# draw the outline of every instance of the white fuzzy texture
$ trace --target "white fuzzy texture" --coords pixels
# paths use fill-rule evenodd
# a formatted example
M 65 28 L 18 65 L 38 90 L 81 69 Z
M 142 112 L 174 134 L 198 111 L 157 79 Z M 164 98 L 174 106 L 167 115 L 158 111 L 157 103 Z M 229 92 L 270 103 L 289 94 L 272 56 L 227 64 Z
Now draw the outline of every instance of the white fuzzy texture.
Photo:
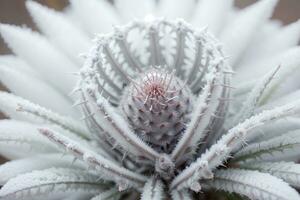
M 234 125 L 244 120 L 252 115 L 259 102 L 260 101 L 265 90 L 271 82 L 276 74 L 280 68 L 276 66 L 275 70 L 273 70 L 264 76 L 253 88 L 249 94 L 247 98 L 239 112 L 235 117 L 233 120 L 233 124 L 231 125 Z
M 255 130 L 254 131 L 259 134 L 255 134 L 256 136 L 249 139 L 249 143 L 252 143 L 264 141 L 272 138 L 275 137 L 283 135 L 286 133 L 299 129 L 300 129 L 300 121 L 298 118 L 294 117 L 287 117 L 276 121 L 275 122 L 270 124 L 266 124 L 262 127 L 259 128 Z
M 275 20 L 268 20 L 279 0 L 261 0 L 244 9 L 235 8 L 232 0 L 114 0 L 113 4 L 105 0 L 70 0 L 70 6 L 60 12 L 45 7 L 33 1 L 26 1 L 27 8 L 42 35 L 31 30 L 10 25 L 0 25 L 0 34 L 16 56 L 0 56 L 0 80 L 13 94 L 0 91 L 0 110 L 11 120 L 0 120 L 0 154 L 11 160 L 0 166 L 0 184 L 5 184 L 0 190 L 0 200 L 33 199 L 91 200 L 136 199 L 140 193 L 143 200 L 159 199 L 194 200 L 197 192 L 204 192 L 199 197 L 205 196 L 206 189 L 219 189 L 244 195 L 251 199 L 268 200 L 300 200 L 300 195 L 292 188 L 300 186 L 299 164 L 283 162 L 299 160 L 300 141 L 299 137 L 300 123 L 299 117 L 300 105 L 299 79 L 300 49 L 297 45 L 300 37 L 300 21 L 285 27 Z M 179 121 L 173 126 L 179 131 L 171 145 L 150 145 L 139 137 L 140 132 L 122 115 L 122 99 L 128 90 L 129 84 L 134 85 L 138 77 L 152 68 L 175 75 L 174 80 L 179 78 L 191 92 L 188 99 L 179 103 L 188 104 L 191 109 L 186 115 L 187 120 L 181 125 Z M 96 33 L 95 44 L 87 54 L 82 55 L 86 60 L 83 66 L 78 54 L 88 49 Z M 172 104 L 172 98 L 166 107 L 176 114 L 176 108 L 181 109 L 185 106 Z M 82 110 L 84 124 L 77 119 L 79 114 L 77 107 Z M 171 133 L 170 129 L 161 127 L 162 132 Z M 128 120 L 138 120 L 128 114 Z M 116 26 L 125 22 L 131 22 L 126 25 Z M 213 37 L 210 32 L 214 33 L 220 40 Z M 146 112 L 139 109 L 141 115 Z M 60 154 L 68 154 L 65 158 Z
M 39 129 L 40 133 L 56 144 L 63 149 L 72 154 L 77 158 L 81 160 L 89 166 L 100 172 L 100 178 L 106 180 L 112 180 L 116 182 L 122 190 L 126 189 L 129 187 L 137 187 L 142 185 L 146 182 L 146 177 L 137 173 L 131 171 L 114 163 L 114 162 L 104 157 L 100 154 L 96 153 L 85 146 L 74 141 L 60 134 L 50 130 L 46 129 Z
M 248 48 L 247 52 L 244 56 L 243 60 L 240 65 L 243 66 L 246 64 L 251 64 L 251 62 L 254 66 L 260 59 L 263 59 L 269 57 L 273 57 L 273 56 L 283 52 L 297 45 L 299 41 L 300 29 L 300 22 L 299 20 L 285 27 L 279 28 L 276 32 L 272 32 L 268 34 L 266 38 L 258 37 L 257 42 L 253 42 L 257 45 L 250 44 Z
M 11 66 L 0 65 L 0 77 L 2 84 L 6 86 L 10 91 L 17 95 L 27 99 L 32 102 L 36 103 L 53 110 L 59 113 L 66 114 L 70 114 L 71 110 L 70 107 L 71 103 L 68 99 L 49 84 L 44 81 L 39 79 L 34 76 L 19 71 Z M 49 101 L 49 96 L 52 96 L 53 101 Z M 47 91 L 47 95 L 44 95 L 45 91 Z
M 151 177 L 146 183 L 144 187 L 142 195 L 141 200 L 163 200 L 165 195 L 164 194 L 164 186 L 160 179 L 155 178 Z
M 39 135 L 37 129 L 36 125 L 25 122 L 13 120 L 0 120 L 0 154 L 5 156 L 10 159 L 14 159 L 18 158 L 27 157 L 31 155 L 35 155 L 40 154 L 52 152 L 58 152 L 55 146 L 47 140 Z
M 208 182 L 208 185 L 214 188 L 222 190 L 229 192 L 234 192 L 239 194 L 243 194 L 251 199 L 280 200 L 298 200 L 300 197 L 296 190 L 292 188 L 286 183 L 282 181 L 282 180 L 268 174 L 255 171 L 251 171 L 236 169 L 229 169 L 227 170 L 220 170 L 216 171 L 214 180 Z
M 63 51 L 73 60 L 75 60 L 80 65 L 83 61 L 79 58 L 79 54 L 80 54 L 88 50 L 88 49 L 91 44 L 90 40 L 86 33 L 85 33 L 77 27 L 61 13 L 55 11 L 41 5 L 33 1 L 27 1 L 26 5 L 28 9 L 36 24 L 51 41 L 51 42 L 59 47 Z M 68 34 L 68 37 L 64 37 L 65 34 Z M 75 41 L 76 45 L 73 45 Z
M 166 17 L 169 19 L 178 18 L 189 19 L 191 16 L 191 11 L 196 4 L 197 3 L 193 0 L 187 0 L 183 1 L 179 0 L 163 0 L 159 2 L 158 10 L 157 14 L 159 17 L 164 16 L 162 17 Z
M 40 122 L 44 123 L 53 124 L 58 126 L 66 130 L 78 135 L 82 137 L 88 138 L 88 130 L 84 126 L 74 119 L 70 117 L 61 115 L 54 112 L 46 108 L 40 106 L 24 99 L 15 99 L 17 100 L 16 104 L 17 104 L 16 110 L 18 111 L 31 116 Z
M 151 148 L 136 135 L 130 130 L 129 126 L 123 117 L 116 113 L 114 109 L 110 104 L 106 98 L 99 96 L 96 102 L 92 102 L 95 100 L 90 100 L 93 109 L 96 113 L 95 117 L 100 125 L 106 131 L 110 133 L 110 136 L 114 138 L 118 144 L 119 144 L 127 151 L 131 153 L 136 156 L 145 156 L 152 160 L 156 160 L 159 156 L 157 152 Z
M 201 93 L 197 99 L 195 105 L 197 105 L 191 117 L 191 121 L 188 125 L 188 127 L 179 141 L 172 153 L 172 158 L 176 160 L 183 154 L 188 147 L 193 147 L 197 145 L 205 136 L 204 132 L 208 129 L 208 125 L 216 108 L 221 102 L 217 100 L 220 94 L 221 87 L 216 86 L 216 83 L 219 82 L 222 77 L 218 72 L 218 65 L 216 64 L 213 68 L 211 74 L 208 74 L 207 82 Z
M 28 75 L 36 77 L 41 79 L 41 75 L 35 70 L 30 66 L 25 61 L 18 57 L 13 55 L 0 55 L 0 64 L 2 65 L 9 66 L 14 69 Z
M 155 11 L 156 13 L 155 7 L 156 9 L 156 2 L 155 2 L 152 0 L 142 0 L 144 1 L 136 0 L 125 0 L 127 1 L 121 0 L 117 0 L 114 2 L 118 12 L 120 13 L 122 20 L 123 21 L 128 22 L 132 19 L 134 18 L 138 19 L 140 18 L 144 18 L 145 16 L 149 18 L 154 17 Z
M 221 137 L 221 138 L 217 143 L 213 145 L 204 153 L 193 163 L 174 179 L 171 185 L 171 188 L 176 189 L 189 188 L 197 181 L 201 178 L 205 178 L 209 179 L 212 178 L 212 172 L 210 172 L 223 163 L 228 157 L 230 152 L 239 147 L 243 144 L 248 137 L 252 137 L 247 133 L 251 133 L 250 130 L 257 127 L 269 122 L 295 113 L 300 110 L 300 101 L 297 101 L 280 107 L 275 108 L 272 110 L 263 111 L 262 113 L 255 115 L 241 123 L 236 126 L 228 131 L 228 133 Z
M 300 165 L 292 162 L 257 162 L 259 163 L 249 164 L 241 167 L 244 167 L 248 169 L 252 169 L 261 171 L 262 172 L 271 174 L 276 177 L 280 178 L 291 185 L 298 188 L 300 187 Z
M 70 0 L 72 9 L 73 11 L 76 15 L 76 20 L 77 20 L 83 24 L 88 32 L 92 35 L 96 34 L 97 33 L 106 33 L 112 30 L 112 25 L 117 25 L 120 23 L 115 8 L 110 5 L 109 3 L 104 0 L 91 0 L 87 1 L 75 0 Z
M 51 197 L 62 198 L 75 193 L 83 193 L 96 194 L 102 191 L 101 183 L 98 182 L 97 177 L 83 170 L 68 169 L 60 168 L 53 168 L 40 171 L 36 171 L 18 176 L 12 179 L 1 189 L 0 194 L 1 199 L 5 200 L 14 199 L 31 199 L 37 197 L 41 195 L 45 197 Z
M 298 72 L 296 70 L 299 68 L 300 64 L 300 57 L 299 59 L 300 48 L 298 47 L 293 47 L 277 55 L 274 55 L 270 57 L 263 59 L 260 60 L 254 65 L 258 68 L 255 70 L 252 69 L 253 64 L 247 64 L 246 66 L 242 66 L 240 72 L 238 69 L 237 73 L 240 75 L 235 77 L 237 78 L 233 81 L 237 83 L 241 83 L 246 82 L 243 80 L 248 80 L 249 77 L 261 77 L 273 69 L 278 66 L 281 66 L 281 69 L 276 76 L 276 80 L 275 78 L 271 83 L 270 87 L 266 91 L 264 95 L 265 96 L 269 96 L 271 92 L 275 93 L 274 89 L 278 89 L 279 88 L 275 88 L 288 79 L 286 78 L 292 75 L 292 73 Z M 255 78 L 252 84 L 252 85 L 256 82 Z M 297 85 L 296 82 L 295 85 Z
M 226 23 L 226 22 L 223 21 L 227 16 L 231 9 L 233 4 L 233 0 L 221 0 L 223 1 L 215 0 L 202 0 L 198 2 L 193 18 L 192 23 L 192 24 L 196 26 L 197 27 L 208 27 L 209 30 L 216 35 L 220 34 L 220 32 Z
M 38 155 L 35 156 L 13 160 L 1 165 L 0 168 L 0 175 L 1 173 L 0 181 L 0 185 L 3 185 L 12 178 L 22 174 L 31 172 L 35 170 L 41 170 L 53 167 L 66 168 L 82 168 L 82 164 L 79 164 L 79 162 L 72 164 L 73 158 L 74 160 L 73 156 L 66 156 L 62 157 L 62 155 L 57 153 L 52 154 Z
M 66 56 L 50 43 L 48 39 L 41 35 L 26 28 L 22 28 L 15 26 L 2 24 L 0 27 L 0 31 L 2 36 L 7 43 L 10 48 L 20 57 L 26 61 L 39 72 L 43 77 L 46 80 L 52 84 L 60 91 L 66 94 L 71 91 L 75 84 L 75 77 L 71 76 L 70 74 L 78 69 L 75 64 L 66 57 Z M 40 52 L 44 52 L 38 56 L 37 56 L 33 52 Z M 31 44 L 35 44 L 32 51 L 28 48 L 33 45 Z
M 234 155 L 234 160 L 249 162 L 256 160 L 260 161 L 261 160 L 280 160 L 285 158 L 287 159 L 292 156 L 292 155 L 297 156 L 300 148 L 300 130 L 296 130 L 289 133 L 286 133 L 281 136 L 275 137 L 271 139 L 257 143 L 249 144 L 251 145 L 247 146 Z
M 258 28 L 259 30 L 271 15 L 276 5 L 278 0 L 262 0 L 257 3 L 250 6 L 244 10 L 240 11 L 225 29 L 222 33 L 221 37 L 221 41 L 223 41 L 225 45 L 225 49 L 231 56 L 230 60 L 231 64 L 235 64 L 238 60 L 238 59 L 245 50 L 247 46 L 250 42 Z

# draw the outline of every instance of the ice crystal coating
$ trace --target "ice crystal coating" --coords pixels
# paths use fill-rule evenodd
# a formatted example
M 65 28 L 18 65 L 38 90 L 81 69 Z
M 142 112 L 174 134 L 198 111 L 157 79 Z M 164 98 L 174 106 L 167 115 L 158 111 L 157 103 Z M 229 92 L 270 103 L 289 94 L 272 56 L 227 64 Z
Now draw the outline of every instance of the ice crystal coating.
M 174 149 L 172 160 L 179 163 L 184 164 L 188 158 L 185 154 L 189 154 L 195 150 L 194 146 L 188 146 L 186 143 L 204 141 L 210 132 L 217 131 L 223 122 L 222 117 L 226 113 L 230 86 L 231 69 L 226 63 L 222 52 L 213 36 L 205 30 L 195 30 L 188 24 L 182 20 L 172 21 L 158 19 L 150 22 L 136 21 L 122 27 L 115 27 L 115 31 L 107 35 L 99 35 L 96 40 L 96 44 L 90 53 L 88 58 L 80 73 L 82 78 L 79 86 L 83 91 L 83 102 L 87 101 L 86 116 L 90 118 L 96 108 L 92 104 L 105 108 L 102 101 L 106 101 L 122 113 L 125 119 L 122 126 L 126 126 L 143 141 L 160 153 L 171 154 Z M 174 53 L 169 46 L 164 45 L 167 41 L 176 44 Z M 190 114 L 193 109 L 197 112 L 207 112 L 207 117 L 197 114 Z M 181 144 L 179 152 L 175 147 L 181 137 Z M 199 97 L 198 102 L 194 102 L 195 95 L 203 95 L 203 99 Z M 116 138 L 112 136 L 111 145 L 115 143 Z M 99 128 L 92 126 L 95 132 L 99 132 Z M 138 52 L 134 47 L 140 47 Z M 103 114 L 107 114 L 104 108 Z M 121 100 L 117 96 L 122 96 Z M 199 126 L 199 122 L 204 123 Z M 140 40 L 135 39 L 139 36 Z
M 142 200 L 244 199 L 275 200 L 299 200 L 300 196 L 296 188 L 300 187 L 300 165 L 294 162 L 299 160 L 300 132 L 299 112 L 300 108 L 299 91 L 292 91 L 299 88 L 296 70 L 300 65 L 300 48 L 296 47 L 300 33 L 300 23 L 296 22 L 283 28 L 277 23 L 268 20 L 278 0 L 262 0 L 238 12 L 233 6 L 233 0 L 142 0 L 115 0 L 113 5 L 103 0 L 71 0 L 71 5 L 67 11 L 60 13 L 44 7 L 33 1 L 28 1 L 26 5 L 35 22 L 45 36 L 24 28 L 0 24 L 0 33 L 16 56 L 0 56 L 0 78 L 3 84 L 15 94 L 0 92 L 0 108 L 10 119 L 0 121 L 0 154 L 11 160 L 0 166 L 0 200 L 28 199 L 97 200 L 101 199 Z M 84 62 L 78 57 L 78 53 L 86 51 L 91 46 L 90 51 L 83 55 Z M 92 45 L 88 38 L 97 33 Z M 34 52 L 27 47 L 35 44 Z M 131 20 L 145 16 L 145 20 Z M 115 26 L 124 22 L 128 25 Z M 83 115 L 79 121 L 79 114 Z

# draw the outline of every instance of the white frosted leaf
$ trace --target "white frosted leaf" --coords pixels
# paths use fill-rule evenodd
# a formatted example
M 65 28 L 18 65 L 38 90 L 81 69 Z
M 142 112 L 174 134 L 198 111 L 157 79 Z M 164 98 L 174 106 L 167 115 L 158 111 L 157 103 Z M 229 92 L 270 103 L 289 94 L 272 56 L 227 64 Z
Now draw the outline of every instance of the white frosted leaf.
M 2 200 L 21 199 L 31 199 L 35 197 L 40 197 L 40 199 L 44 199 L 53 198 L 60 199 L 76 193 L 81 193 L 96 194 L 104 190 L 102 186 L 98 181 L 98 177 L 89 173 L 85 170 L 72 169 L 68 168 L 52 168 L 40 171 L 36 171 L 18 176 L 10 180 L 4 185 L 0 191 L 0 196 Z
M 39 155 L 31 157 L 20 159 L 9 161 L 1 165 L 0 166 L 0 185 L 4 185 L 8 180 L 17 176 L 21 174 L 27 173 L 36 170 L 41 170 L 53 167 L 75 168 L 81 167 L 81 165 L 77 162 L 73 163 L 73 156 L 63 156 L 62 158 L 61 154 L 45 154 L 43 155 Z
M 189 148 L 194 149 L 202 139 L 206 136 L 205 134 L 212 119 L 213 119 L 214 115 L 213 115 L 216 110 L 221 102 L 217 99 L 221 97 L 224 88 L 221 86 L 216 86 L 220 80 L 222 76 L 219 76 L 217 66 L 216 69 L 211 72 L 211 76 L 207 81 L 206 85 L 203 88 L 200 94 L 195 102 L 196 108 L 195 106 L 194 111 L 191 116 L 191 121 L 187 125 L 187 127 L 183 134 L 181 138 L 178 142 L 172 153 L 172 159 L 177 161 L 182 155 L 186 153 L 186 149 Z
M 171 184 L 171 189 L 175 189 L 190 188 L 200 179 L 211 179 L 213 176 L 212 171 L 226 160 L 228 159 L 230 153 L 235 151 L 241 148 L 242 144 L 248 139 L 256 136 L 261 133 L 252 131 L 253 129 L 275 120 L 280 119 L 284 117 L 292 115 L 300 111 L 300 102 L 299 100 L 270 110 L 266 110 L 247 119 L 241 123 L 236 126 L 232 128 L 224 135 L 195 161 L 191 165 L 185 169 L 178 175 L 174 179 Z
M 157 159 L 159 155 L 155 150 L 139 138 L 131 129 L 128 124 L 125 120 L 123 116 L 118 113 L 115 108 L 111 105 L 109 101 L 102 96 L 95 98 L 96 93 L 95 93 L 87 88 L 83 88 L 86 92 L 86 96 L 88 101 L 88 105 L 95 114 L 91 114 L 90 118 L 94 120 L 102 130 L 97 130 L 100 131 L 109 133 L 109 137 L 114 138 L 117 144 L 121 146 L 125 151 L 130 153 L 135 156 L 141 156 L 146 157 L 153 161 Z
M 40 74 L 30 66 L 24 61 L 16 56 L 12 55 L 0 55 L 0 65 L 11 66 L 18 71 L 19 71 L 26 74 L 37 77 L 37 78 L 41 78 Z
M 276 67 L 281 66 L 280 70 L 277 74 L 275 79 L 271 83 L 269 87 L 265 92 L 264 96 L 269 98 L 274 96 L 273 92 L 284 92 L 279 90 L 278 86 L 282 87 L 291 81 L 292 87 L 294 89 L 298 87 L 297 76 L 292 79 L 293 75 L 300 76 L 296 69 L 300 66 L 300 56 L 299 58 L 300 51 L 300 47 L 295 47 L 278 55 L 274 55 L 274 56 L 265 60 L 260 60 L 259 62 L 248 65 L 243 67 L 236 72 L 240 75 L 233 81 L 237 83 L 239 82 L 241 83 L 247 80 L 251 80 L 250 77 L 261 77 L 269 71 Z M 262 103 L 266 103 L 270 99 L 264 99 Z M 252 84 L 256 83 L 254 81 Z
M 17 95 L 48 108 L 60 113 L 68 115 L 74 111 L 71 107 L 71 102 L 54 88 L 47 83 L 35 77 L 17 70 L 12 66 L 8 66 L 0 65 L 0 82 L 8 88 L 12 92 Z M 50 96 L 51 100 L 48 100 Z M 47 92 L 47 95 L 44 94 Z
M 273 70 L 264 76 L 253 88 L 249 94 L 247 98 L 239 112 L 239 113 L 236 114 L 233 121 L 234 121 L 232 125 L 236 124 L 239 122 L 244 120 L 252 115 L 260 100 L 263 94 L 263 93 L 275 76 L 279 69 L 279 67 L 278 67 Z
M 121 0 L 116 0 L 114 3 L 116 7 L 122 18 L 122 21 L 128 22 L 134 19 L 142 19 L 146 17 L 147 15 L 150 16 L 154 16 L 154 15 L 156 4 L 155 0 L 142 0 L 144 1 L 138 0 L 125 0 L 127 1 Z
M 63 117 L 49 110 L 20 97 L 14 95 L 10 93 L 0 91 L 0 110 L 10 117 L 16 119 L 22 119 L 28 121 L 39 122 L 39 123 L 43 122 L 47 122 L 51 124 L 61 124 L 60 126 L 64 128 L 69 127 L 70 130 L 75 130 L 81 127 L 78 122 L 75 121 L 69 118 L 78 115 L 70 107 L 70 111 L 65 115 L 68 117 Z
M 171 19 L 182 18 L 187 20 L 192 16 L 196 2 L 195 0 L 183 0 L 185 1 L 179 0 L 161 0 L 159 3 L 158 12 L 158 16 L 165 17 L 168 19 Z
M 113 25 L 117 25 L 120 23 L 120 19 L 114 7 L 106 1 L 104 0 L 90 0 L 86 1 L 78 0 L 71 0 L 71 8 L 77 16 L 77 20 L 81 21 L 84 26 L 91 35 L 99 33 L 105 33 L 111 31 L 112 31 L 112 27 Z
M 276 5 L 278 0 L 262 0 L 240 11 L 224 30 L 221 36 L 221 41 L 224 42 L 224 46 L 226 51 L 230 56 L 230 60 L 231 64 L 235 64 L 240 58 L 240 57 L 245 51 L 249 43 L 250 43 L 258 29 L 260 29 L 271 15 Z
M 26 6 L 38 27 L 49 39 L 61 49 L 71 58 L 77 61 L 78 64 L 82 63 L 82 59 L 78 55 L 86 51 L 90 48 L 91 43 L 87 35 L 78 28 L 61 13 L 55 11 L 39 4 L 34 1 L 27 1 Z
M 262 172 L 271 174 L 283 180 L 293 186 L 299 188 L 300 186 L 300 164 L 298 164 L 291 162 L 258 162 L 260 163 L 249 164 L 241 166 L 244 168 L 258 170 Z
M 300 129 L 300 119 L 295 117 L 286 117 L 286 118 L 278 120 L 270 124 L 266 124 L 258 129 L 253 130 L 260 133 L 261 133 L 250 139 L 249 142 L 258 142 L 270 139 L 274 137 L 284 135 L 285 133 L 299 129 Z
M 10 118 L 13 119 L 28 121 L 34 121 L 29 117 L 27 116 L 22 113 L 16 111 L 17 107 L 18 107 L 17 100 L 23 99 L 22 98 L 15 96 L 6 92 L 4 92 L 0 91 L 0 112 L 4 114 L 5 116 Z
M 216 171 L 214 179 L 210 181 L 205 182 L 212 188 L 229 192 L 233 192 L 239 194 L 244 195 L 252 199 L 263 199 L 286 200 L 299 200 L 300 197 L 297 191 L 291 187 L 285 182 L 269 174 L 255 171 L 235 169 L 229 169 L 225 170 L 220 170 Z
M 232 8 L 233 4 L 233 0 L 221 0 L 223 1 L 215 0 L 201 0 L 203 1 L 199 1 L 195 9 L 194 15 L 192 19 L 192 24 L 200 28 L 204 27 L 208 27 L 208 30 L 217 35 L 219 34 L 224 25 L 224 20 L 225 22 L 228 15 L 228 13 Z
M 0 120 L 0 154 L 10 159 L 25 157 L 38 154 L 55 152 L 57 151 L 55 146 L 44 138 L 40 136 L 37 129 L 39 126 L 24 122 L 12 120 Z
M 260 107 L 256 109 L 256 112 L 258 112 L 265 109 L 269 109 L 283 104 L 290 101 L 292 99 L 300 99 L 300 90 L 296 90 L 296 91 L 291 92 L 281 96 L 275 99 L 271 99 L 271 101 L 267 102 L 265 102 L 267 103 L 260 106 Z
M 274 81 L 271 82 L 270 86 L 266 91 L 262 100 L 261 104 L 263 104 L 267 102 L 272 98 L 277 98 L 282 96 L 282 95 L 299 88 L 299 79 L 300 73 L 299 75 L 298 71 L 300 68 L 300 56 L 299 58 L 300 51 L 300 47 L 295 47 L 283 53 L 276 58 L 278 59 L 268 60 L 264 65 L 266 69 L 268 65 L 269 66 L 273 66 L 277 65 L 277 66 L 281 65 L 281 69 L 274 80 Z
M 17 102 L 18 106 L 18 108 L 17 108 L 19 112 L 22 112 L 28 115 L 31 115 L 41 122 L 43 123 L 47 123 L 51 125 L 56 125 L 64 129 L 80 136 L 87 139 L 89 131 L 78 121 L 74 119 L 67 115 L 64 116 L 54 112 L 46 108 L 40 106 L 36 104 L 30 102 L 26 100 L 21 100 Z
M 264 37 L 259 37 L 257 40 L 259 41 L 254 41 L 247 50 L 247 51 L 243 57 L 243 60 L 240 65 L 243 66 L 246 64 L 254 63 L 258 61 L 258 60 L 265 59 L 269 57 L 272 57 L 277 54 L 285 51 L 292 47 L 297 45 L 299 41 L 300 37 L 300 21 L 297 21 L 287 26 L 276 28 L 276 32 L 275 30 L 272 31 Z
M 164 187 L 162 181 L 157 178 L 153 178 L 152 176 L 146 183 L 143 189 L 142 195 L 141 196 L 141 200 L 160 200 L 164 199 Z
M 237 152 L 234 156 L 233 161 L 236 162 L 247 162 L 259 160 L 280 160 L 285 158 L 287 159 L 290 157 L 299 155 L 300 143 L 300 130 L 296 130 L 289 133 L 286 133 L 280 136 L 271 138 L 271 139 L 264 141 L 256 143 L 253 143 L 249 145 Z
M 119 186 L 119 190 L 125 190 L 130 187 L 140 188 L 146 181 L 147 177 L 123 167 L 109 159 L 94 151 L 89 147 L 81 143 L 74 141 L 69 138 L 58 133 L 44 128 L 39 129 L 40 133 L 61 148 L 67 151 L 85 163 L 91 168 L 99 172 L 101 175 L 100 179 L 105 180 L 111 180 L 115 182 Z
M 112 189 L 104 191 L 98 195 L 92 198 L 91 200 L 118 200 L 120 198 L 120 194 L 121 194 L 116 188 L 112 188 Z
M 78 70 L 77 66 L 75 65 L 56 48 L 44 37 L 37 33 L 30 30 L 26 28 L 22 28 L 11 25 L 5 25 L 1 24 L 0 27 L 0 31 L 2 36 L 8 45 L 12 50 L 16 54 L 25 61 L 37 71 L 50 83 L 66 95 L 71 91 L 74 86 L 76 81 L 75 77 L 70 74 Z

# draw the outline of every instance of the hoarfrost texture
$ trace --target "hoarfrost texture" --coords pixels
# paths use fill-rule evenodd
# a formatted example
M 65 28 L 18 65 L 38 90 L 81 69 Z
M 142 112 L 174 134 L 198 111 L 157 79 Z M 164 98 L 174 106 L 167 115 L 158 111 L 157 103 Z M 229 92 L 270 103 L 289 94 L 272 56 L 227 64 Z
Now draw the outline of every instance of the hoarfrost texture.
M 0 92 L 0 109 L 8 118 L 0 121 L 0 154 L 10 160 L 0 167 L 0 200 L 28 199 L 97 200 L 125 199 L 159 200 L 169 199 L 176 200 L 211 199 L 300 200 L 300 196 L 296 189 L 300 187 L 300 125 L 299 113 L 300 109 L 299 86 L 300 49 L 297 45 L 300 34 L 300 21 L 284 26 L 277 21 L 269 20 L 278 0 L 261 0 L 241 10 L 234 7 L 233 0 L 116 0 L 113 5 L 103 0 L 70 0 L 70 5 L 62 12 L 58 12 L 32 1 L 25 2 L 28 10 L 42 34 L 23 27 L 5 24 L 0 24 L 0 33 L 15 55 L 0 55 L 0 80 L 12 93 Z

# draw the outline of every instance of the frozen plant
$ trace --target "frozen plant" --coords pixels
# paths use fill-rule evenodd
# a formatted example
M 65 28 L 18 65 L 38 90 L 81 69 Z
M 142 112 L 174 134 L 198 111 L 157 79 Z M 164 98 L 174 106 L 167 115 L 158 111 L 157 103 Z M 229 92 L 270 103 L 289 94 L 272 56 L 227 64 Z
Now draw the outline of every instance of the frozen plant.
M 277 0 L 262 0 L 242 10 L 235 8 L 232 0 L 142 0 L 115 0 L 113 5 L 103 0 L 71 0 L 70 6 L 62 14 L 30 1 L 25 3 L 36 24 L 45 36 L 25 28 L 1 24 L 0 33 L 16 56 L 4 55 L 0 57 L 0 80 L 12 93 L 0 92 L 0 108 L 10 119 L 0 120 L 0 154 L 11 160 L 0 166 L 0 200 L 30 199 L 97 200 L 123 199 L 162 200 L 225 199 L 300 200 L 300 196 L 296 189 L 300 187 L 300 166 L 297 162 L 300 155 L 299 84 L 297 70 L 300 65 L 300 48 L 296 47 L 300 33 L 299 21 L 282 28 L 279 22 L 269 20 Z M 83 51 L 88 51 L 81 59 L 76 56 Z

